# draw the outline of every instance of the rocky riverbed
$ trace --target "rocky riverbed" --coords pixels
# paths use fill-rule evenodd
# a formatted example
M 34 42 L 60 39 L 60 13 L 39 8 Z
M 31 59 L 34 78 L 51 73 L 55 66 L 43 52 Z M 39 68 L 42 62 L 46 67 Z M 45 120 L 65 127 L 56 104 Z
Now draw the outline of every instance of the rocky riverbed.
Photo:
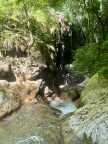
M 22 103 L 21 100 L 22 102 L 21 98 L 18 98 L 19 101 L 17 102 L 18 104 L 16 104 L 13 99 L 12 100 L 8 92 L 7 93 L 3 93 L 1 90 L 1 97 L 3 97 L 3 99 L 1 99 L 2 104 L 1 107 L 5 107 L 4 110 L 4 115 L 2 115 L 2 109 L 0 109 L 1 118 L 2 118 L 0 122 L 0 144 L 47 144 L 64 144 L 64 137 L 62 133 L 62 125 L 61 127 L 62 121 L 61 117 L 62 118 L 68 114 L 76 110 L 76 108 L 74 104 L 69 102 L 69 103 L 62 101 L 62 105 L 60 101 L 58 101 L 54 100 L 56 105 L 53 108 L 42 102 L 36 102 L 33 100 L 32 102 L 28 101 L 28 103 Z M 6 101 L 5 101 L 4 97 L 10 99 Z M 13 105 L 12 106 L 12 101 L 15 104 Z M 16 106 L 17 108 L 19 110 L 16 110 Z M 5 106 L 8 104 L 8 107 Z M 21 97 L 20 94 L 19 97 Z M 21 103 L 19 103 L 20 100 Z M 19 105 L 17 105 L 20 104 L 20 108 Z M 59 108 L 60 106 L 60 110 Z
M 54 116 L 54 112 L 48 107 L 42 104 L 38 104 L 34 105 L 33 104 L 28 106 L 29 105 L 24 106 L 18 111 L 16 112 L 12 115 L 7 117 L 0 122 L 0 144 L 60 144 L 60 143 L 62 144 L 62 140 L 60 132 L 60 127 L 58 119 Z
M 10 66 L 10 64 L 2 61 L 2 64 L 0 68 L 0 130 L 0 144 L 104 144 L 108 144 L 108 79 L 101 78 L 97 75 L 83 83 L 77 84 L 78 80 L 74 86 L 68 86 L 63 83 L 53 83 L 52 75 L 48 76 L 49 82 L 50 83 L 46 82 L 47 76 L 46 66 L 41 64 L 36 65 L 32 65 L 24 64 L 27 60 L 21 59 L 17 62 L 21 65 L 22 60 L 24 65 L 20 67 L 16 64 Z M 56 85 L 60 88 L 60 92 L 56 87 L 54 90 L 53 84 L 58 84 Z M 81 89 L 85 86 L 84 90 Z M 28 59 L 27 63 L 30 61 Z
M 77 109 L 76 108 L 75 104 L 71 102 L 71 98 L 67 96 L 63 93 L 59 94 L 62 96 L 58 96 L 56 92 L 51 89 L 50 88 L 42 77 L 35 78 L 37 77 L 35 76 L 39 76 L 40 72 L 46 68 L 45 65 L 40 64 L 31 66 L 29 61 L 25 61 L 24 59 L 20 59 L 19 62 L 16 58 L 13 65 L 12 59 L 9 59 L 7 63 L 7 60 L 1 61 L 0 74 L 0 117 L 0 144 L 55 144 L 62 144 L 64 143 L 64 139 L 62 133 L 61 121 L 61 117 L 63 117 L 67 114 L 75 111 Z M 18 62 L 19 64 L 16 63 Z M 14 75 L 14 80 L 13 78 Z

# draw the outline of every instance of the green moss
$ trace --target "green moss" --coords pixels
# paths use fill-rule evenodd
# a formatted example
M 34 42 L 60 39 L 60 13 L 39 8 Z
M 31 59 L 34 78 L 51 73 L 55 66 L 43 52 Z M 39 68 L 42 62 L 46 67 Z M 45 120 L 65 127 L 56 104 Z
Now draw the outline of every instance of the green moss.
M 100 103 L 104 103 L 104 104 L 108 103 L 108 79 L 102 78 L 97 74 L 93 76 L 89 81 L 86 87 L 82 93 L 81 98 L 81 102 L 84 104 L 91 103 L 95 103 L 93 104 L 98 103 L 96 104 Z
M 108 142 L 107 128 L 108 120 L 108 79 L 103 78 L 96 74 L 89 80 L 81 95 L 81 102 L 83 103 L 83 107 L 79 108 L 71 117 L 68 121 L 67 124 L 63 123 L 67 126 L 68 126 L 69 135 L 64 135 L 72 144 L 76 144 L 77 142 L 73 140 L 74 139 L 73 134 L 75 134 L 78 139 L 79 137 L 82 141 L 81 144 L 91 144 L 95 143 L 102 144 L 102 143 L 107 144 Z M 68 139 L 70 138 L 72 138 L 72 139 Z
M 105 78 L 108 79 L 108 67 L 103 67 L 98 73 L 98 74 L 101 78 Z

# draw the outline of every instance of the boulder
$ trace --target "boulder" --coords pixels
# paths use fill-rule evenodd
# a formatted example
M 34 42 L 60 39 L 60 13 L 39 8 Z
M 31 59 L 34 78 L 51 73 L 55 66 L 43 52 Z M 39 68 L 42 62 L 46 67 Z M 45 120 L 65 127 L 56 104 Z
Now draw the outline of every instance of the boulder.
M 71 144 L 104 144 L 102 143 L 107 144 L 108 142 L 108 80 L 106 79 L 100 79 L 98 75 L 95 75 L 90 79 L 82 93 L 81 98 L 81 102 L 83 106 L 84 107 L 79 108 L 74 114 L 74 115 L 67 119 L 67 121 L 63 124 L 64 130 L 65 143 Z M 68 137 L 65 132 L 65 129 L 67 129 L 67 133 L 69 133 Z M 76 141 L 75 139 L 76 137 Z
M 11 82 L 9 86 L 9 89 L 13 94 L 18 95 L 22 102 L 23 103 L 31 103 L 35 102 L 33 103 L 37 102 L 36 98 L 40 89 L 40 87 L 42 80 L 41 79 L 37 81 L 29 81 L 29 80 L 21 82 Z
M 38 91 L 39 91 L 42 80 L 41 79 L 37 81 L 30 81 L 28 80 L 24 82 L 9 82 L 5 80 L 0 80 L 0 118 L 4 118 L 7 115 L 11 113 L 19 108 L 24 104 L 31 104 L 36 103 L 38 102 L 36 98 L 37 98 Z
M 2 90 L 4 89 L 0 90 L 0 119 L 3 118 L 12 112 L 16 110 L 21 106 L 21 102 L 19 98 L 15 95 L 14 95 L 8 91 L 6 90 Z

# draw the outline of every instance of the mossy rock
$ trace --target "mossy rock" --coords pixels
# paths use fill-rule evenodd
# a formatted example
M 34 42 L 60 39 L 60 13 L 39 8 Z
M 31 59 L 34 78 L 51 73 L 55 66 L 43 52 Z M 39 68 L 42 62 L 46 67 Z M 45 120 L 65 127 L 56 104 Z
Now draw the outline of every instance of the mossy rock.
M 81 97 L 81 102 L 84 104 L 89 104 L 87 103 L 91 104 L 89 103 L 94 104 L 98 104 L 96 103 L 100 104 L 98 103 L 103 104 L 101 103 L 106 104 L 108 103 L 108 79 L 102 78 L 101 79 L 97 73 L 96 75 L 95 75 L 91 78 L 86 86 L 86 87 L 83 91 Z
M 81 101 L 83 105 L 83 107 L 79 109 L 75 112 L 73 116 L 67 120 L 67 124 L 64 125 L 67 126 L 68 124 L 68 131 L 72 130 L 70 131 L 73 131 L 69 133 L 69 137 L 71 136 L 72 138 L 73 133 L 79 138 L 82 143 L 80 144 L 108 144 L 108 80 L 103 78 L 101 79 L 97 74 L 91 78 L 83 91 L 81 97 Z M 71 138 L 71 142 L 69 143 L 76 144 Z

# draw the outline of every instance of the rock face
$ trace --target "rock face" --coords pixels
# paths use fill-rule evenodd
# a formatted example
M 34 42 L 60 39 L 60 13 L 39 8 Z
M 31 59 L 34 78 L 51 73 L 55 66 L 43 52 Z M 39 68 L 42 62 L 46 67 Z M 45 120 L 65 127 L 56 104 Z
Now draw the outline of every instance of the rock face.
M 0 63 L 0 79 L 3 80 L 11 81 L 15 81 L 15 77 L 10 64 L 6 64 Z
M 0 79 L 10 81 L 15 81 L 18 77 L 18 79 L 29 80 L 36 80 L 39 76 L 41 71 L 45 69 L 46 69 L 46 65 L 41 63 L 36 63 L 36 61 L 30 57 L 27 57 L 23 58 L 25 57 L 20 58 L 14 57 L 15 58 L 11 57 L 0 57 Z
M 83 107 L 77 110 L 74 115 L 67 119 L 63 125 L 64 129 L 63 132 L 64 130 L 65 143 L 68 144 L 108 144 L 108 80 L 99 78 L 98 75 L 95 75 L 88 83 L 86 87 L 82 93 L 81 97 L 81 101 L 83 105 Z
M 37 103 L 37 94 L 39 90 L 40 85 L 42 80 L 41 79 L 37 81 L 29 81 L 29 80 L 25 82 L 24 81 L 22 82 L 9 82 L 5 80 L 0 80 L 0 118 L 2 118 L 7 115 L 14 111 L 20 107 L 25 104 L 30 104 Z
M 5 90 L 0 90 L 0 119 L 6 116 L 19 108 L 21 104 L 21 102 L 19 98 L 11 93 Z

